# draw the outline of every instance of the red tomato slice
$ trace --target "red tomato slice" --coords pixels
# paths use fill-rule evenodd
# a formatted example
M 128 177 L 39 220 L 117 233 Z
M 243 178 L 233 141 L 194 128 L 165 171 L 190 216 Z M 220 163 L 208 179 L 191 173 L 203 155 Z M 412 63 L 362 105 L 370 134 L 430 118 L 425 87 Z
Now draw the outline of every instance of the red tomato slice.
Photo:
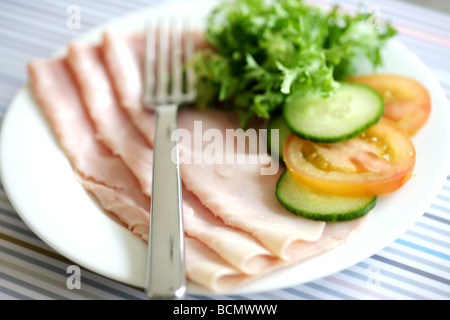
M 374 74 L 372 75 L 366 75 L 351 77 L 346 81 L 361 83 L 366 85 L 374 89 L 380 93 L 384 100 L 385 104 L 385 111 L 384 115 L 394 121 L 407 131 L 410 135 L 414 135 L 426 122 L 429 116 L 431 109 L 431 102 L 429 93 L 421 84 L 414 80 L 403 76 L 386 74 Z
M 415 148 L 408 133 L 390 120 L 384 117 L 377 123 L 359 136 L 343 142 L 326 144 L 322 143 L 316 143 L 298 138 L 295 134 L 291 134 L 285 143 L 283 153 L 286 166 L 305 184 L 317 190 L 327 193 L 345 196 L 375 196 L 390 193 L 398 189 L 410 179 L 415 163 Z

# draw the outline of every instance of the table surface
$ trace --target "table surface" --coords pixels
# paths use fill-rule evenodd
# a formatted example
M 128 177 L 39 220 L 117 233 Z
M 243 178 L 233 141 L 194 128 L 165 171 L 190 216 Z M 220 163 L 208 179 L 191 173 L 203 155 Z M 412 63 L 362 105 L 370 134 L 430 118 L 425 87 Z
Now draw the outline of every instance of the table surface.
M 254 294 L 222 296 L 187 296 L 186 299 L 279 299 L 439 299 L 446 300 L 450 298 L 450 173 L 435 200 L 411 228 L 381 251 L 349 268 L 315 281 L 284 289 Z M 27 81 L 26 64 L 31 58 L 48 56 L 75 37 L 104 22 L 135 10 L 157 4 L 159 0 L 136 0 L 128 1 L 110 0 L 96 1 L 80 0 L 76 1 L 46 0 L 33 1 L 21 0 L 1 0 L 0 5 L 0 118 L 4 114 L 16 91 Z M 40 240 L 23 222 L 10 203 L 1 185 L 0 188 L 0 299 L 147 299 L 143 290 L 122 284 L 81 268 L 82 289 L 69 289 L 67 282 L 69 268 L 73 263 L 57 253 Z M 386 0 L 375 2 L 382 16 L 391 20 L 400 32 L 397 38 L 419 57 L 431 70 L 440 83 L 447 97 L 450 98 L 450 15 L 402 2 Z M 70 29 L 66 27 L 68 7 L 74 3 L 81 8 L 81 29 Z M 321 0 L 320 3 L 328 2 L 337 3 L 350 9 L 355 9 L 360 0 L 335 1 Z

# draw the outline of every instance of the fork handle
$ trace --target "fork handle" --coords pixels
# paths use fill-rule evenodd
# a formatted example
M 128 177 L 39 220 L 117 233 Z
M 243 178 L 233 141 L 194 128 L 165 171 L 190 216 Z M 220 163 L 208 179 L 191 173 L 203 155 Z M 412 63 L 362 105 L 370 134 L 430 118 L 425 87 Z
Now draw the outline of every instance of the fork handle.
M 175 299 L 184 297 L 186 289 L 186 284 L 184 268 L 184 238 L 182 208 L 182 197 L 178 148 L 177 141 L 172 139 L 172 134 L 176 128 L 178 105 L 168 105 L 166 106 L 158 106 L 156 110 L 157 114 L 154 146 L 153 175 L 153 181 L 150 222 L 148 264 L 146 284 L 146 291 L 148 296 L 153 299 Z

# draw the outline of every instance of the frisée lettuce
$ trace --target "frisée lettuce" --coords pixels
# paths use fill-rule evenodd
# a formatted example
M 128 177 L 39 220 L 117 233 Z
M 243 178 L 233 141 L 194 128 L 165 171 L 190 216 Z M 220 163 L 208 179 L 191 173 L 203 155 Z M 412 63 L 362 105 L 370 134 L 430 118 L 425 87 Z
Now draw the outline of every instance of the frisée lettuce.
M 354 73 L 358 62 L 365 58 L 374 68 L 382 64 L 380 51 L 387 40 L 397 33 L 390 23 L 382 23 L 374 24 L 371 13 L 365 12 L 362 7 L 353 15 L 341 12 L 339 7 L 335 6 L 329 11 L 305 3 L 301 0 L 233 0 L 223 2 L 212 11 L 207 21 L 206 38 L 212 48 L 198 51 L 192 63 L 197 76 L 198 96 L 197 105 L 202 108 L 212 107 L 233 110 L 240 115 L 241 124 L 244 128 L 252 117 L 269 118 L 281 108 L 287 96 L 294 92 L 315 90 L 325 97 L 333 93 L 338 85 L 338 81 Z

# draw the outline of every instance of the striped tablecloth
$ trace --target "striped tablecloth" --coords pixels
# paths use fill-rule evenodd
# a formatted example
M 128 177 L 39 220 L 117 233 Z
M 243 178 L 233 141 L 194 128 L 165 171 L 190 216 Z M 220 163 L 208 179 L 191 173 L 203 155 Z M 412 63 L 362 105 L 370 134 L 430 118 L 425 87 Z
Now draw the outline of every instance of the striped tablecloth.
M 450 299 L 450 171 L 444 185 L 434 201 L 413 226 L 383 250 L 349 268 L 313 282 L 279 290 L 255 294 L 223 296 L 187 296 L 187 299 L 280 299 Z M 15 93 L 27 80 L 25 65 L 31 58 L 48 56 L 75 37 L 108 20 L 141 8 L 157 4 L 158 0 L 134 0 L 130 1 L 108 0 L 97 1 L 79 0 L 0 0 L 0 117 L 4 114 Z M 1 185 L 0 188 L 0 299 L 147 299 L 142 290 L 119 283 L 82 269 L 82 288 L 78 290 L 67 288 L 68 268 L 72 263 L 57 253 L 40 240 L 23 222 L 10 203 Z M 401 33 L 396 37 L 419 57 L 431 70 L 442 86 L 448 98 L 450 97 L 450 16 L 403 3 L 385 0 L 371 2 L 384 18 L 390 19 Z M 81 10 L 80 28 L 73 28 L 68 21 L 73 5 Z M 344 7 L 355 10 L 360 0 L 333 1 L 321 0 L 320 4 L 337 2 Z M 370 5 L 371 1 L 364 1 L 365 5 Z

